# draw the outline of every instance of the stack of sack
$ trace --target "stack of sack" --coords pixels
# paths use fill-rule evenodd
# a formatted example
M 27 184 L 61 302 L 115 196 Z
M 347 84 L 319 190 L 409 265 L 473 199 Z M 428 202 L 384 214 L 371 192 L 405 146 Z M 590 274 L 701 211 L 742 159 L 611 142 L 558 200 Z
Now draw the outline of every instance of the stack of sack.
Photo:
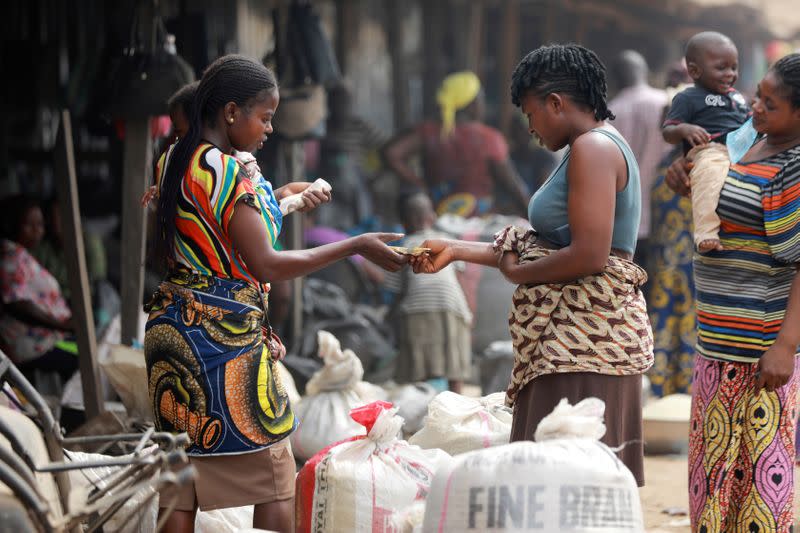
M 339 442 L 323 450 L 306 463 L 298 475 L 296 485 L 297 533 L 327 533 L 352 532 L 395 533 L 394 513 L 426 499 L 435 472 L 448 466 L 452 459 L 448 454 L 439 450 L 424 450 L 397 438 L 403 423 L 390 403 L 379 401 L 353 410 L 351 417 L 366 429 L 367 434 Z
M 604 403 L 596 398 L 589 398 L 572 407 L 565 399 L 540 424 L 535 433 L 536 442 L 518 442 L 461 455 L 436 473 L 426 505 L 422 531 L 442 533 L 472 531 L 535 531 L 585 533 L 644 532 L 638 489 L 632 474 L 610 449 L 598 440 L 606 433 L 603 421 Z
M 505 393 L 496 393 L 480 398 L 470 398 L 449 391 L 445 391 L 436 396 L 428 405 L 428 414 L 424 421 L 423 428 L 409 439 L 409 443 L 428 449 L 439 448 L 452 455 L 505 444 L 510 440 L 512 413 L 510 409 L 504 405 Z
M 300 425 L 290 438 L 293 451 L 296 458 L 306 460 L 330 444 L 355 436 L 364 434 L 364 427 L 351 419 L 349 414 L 352 409 L 380 399 L 384 399 L 385 394 L 381 388 L 362 381 L 364 371 L 360 359 L 350 350 L 342 350 L 339 342 L 330 332 L 318 331 L 319 356 L 324 360 L 324 366 L 312 376 L 306 386 L 306 394 L 294 409 Z

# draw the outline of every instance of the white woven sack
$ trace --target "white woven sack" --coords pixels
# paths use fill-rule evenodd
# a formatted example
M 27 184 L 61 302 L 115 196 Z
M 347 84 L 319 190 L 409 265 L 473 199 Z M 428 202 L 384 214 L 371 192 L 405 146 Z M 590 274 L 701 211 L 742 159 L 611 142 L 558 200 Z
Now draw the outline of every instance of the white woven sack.
M 436 396 L 428 405 L 428 414 L 424 421 L 422 429 L 410 438 L 409 442 L 426 449 L 439 448 L 453 455 L 509 443 L 512 417 L 511 410 L 504 406 L 505 393 L 495 393 L 482 398 L 471 398 L 445 391 Z
M 454 459 L 453 463 L 437 472 L 426 505 L 422 532 L 452 533 L 471 531 L 507 532 L 518 531 L 589 533 L 609 533 L 644 532 L 643 521 L 637 485 L 633 475 L 608 447 L 598 441 L 605 431 L 602 421 L 603 402 L 595 398 L 571 406 L 563 401 L 556 411 L 542 421 L 537 437 L 541 442 L 517 442 L 489 449 L 464 454 Z
M 339 341 L 329 332 L 322 331 L 318 333 L 319 354 L 324 361 L 324 366 L 312 376 L 306 387 L 307 394 L 294 409 L 299 422 L 298 428 L 290 437 L 294 455 L 301 460 L 307 460 L 327 446 L 336 442 L 365 433 L 364 428 L 351 419 L 349 414 L 351 409 L 364 405 L 373 400 L 363 398 L 356 389 L 363 376 L 363 369 L 360 359 L 350 350 L 341 350 Z
M 392 518 L 395 513 L 425 498 L 436 471 L 450 463 L 451 457 L 440 450 L 424 450 L 397 438 L 404 420 L 396 415 L 397 408 L 381 412 L 366 439 L 342 443 L 330 449 L 326 456 L 315 467 L 315 488 L 311 512 L 311 533 L 367 532 L 378 533 L 394 533 Z

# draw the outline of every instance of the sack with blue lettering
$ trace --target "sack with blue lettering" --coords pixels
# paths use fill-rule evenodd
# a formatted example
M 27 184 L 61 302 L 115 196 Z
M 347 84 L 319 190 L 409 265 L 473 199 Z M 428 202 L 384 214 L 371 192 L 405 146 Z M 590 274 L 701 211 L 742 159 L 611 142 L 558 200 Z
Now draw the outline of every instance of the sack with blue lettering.
M 644 531 L 643 518 L 636 481 L 631 473 L 610 448 L 598 441 L 606 431 L 603 423 L 604 403 L 597 398 L 589 398 L 572 407 L 564 398 L 553 412 L 540 423 L 535 436 L 537 442 L 525 441 L 472 452 L 455 457 L 453 463 L 436 472 L 427 501 L 422 531 L 426 533 L 505 532 L 638 533 Z

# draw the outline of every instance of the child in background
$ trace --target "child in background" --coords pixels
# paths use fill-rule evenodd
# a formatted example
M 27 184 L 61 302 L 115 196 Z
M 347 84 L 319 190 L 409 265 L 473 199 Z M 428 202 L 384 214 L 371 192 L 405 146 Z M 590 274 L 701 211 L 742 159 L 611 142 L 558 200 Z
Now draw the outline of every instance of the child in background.
M 683 143 L 685 156 L 694 162 L 694 167 L 690 173 L 695 244 L 701 253 L 722 249 L 718 235 L 720 222 L 716 212 L 721 189 L 728 172 L 730 161 L 725 142 L 728 133 L 743 126 L 751 112 L 744 98 L 733 86 L 738 76 L 738 51 L 733 42 L 725 35 L 715 32 L 702 32 L 693 36 L 688 42 L 685 54 L 688 71 L 694 81 L 694 85 L 677 94 L 673 100 L 662 129 L 663 139 L 672 144 Z
M 465 379 L 471 374 L 471 314 L 453 266 L 449 266 L 438 273 L 431 275 L 415 275 L 409 268 L 397 273 L 387 273 L 385 284 L 387 289 L 398 294 L 396 306 L 399 317 L 397 323 L 399 351 L 396 375 L 396 380 L 400 383 L 420 381 L 438 377 L 447 378 L 450 391 L 460 393 Z M 446 236 L 432 229 L 437 217 L 430 199 L 423 191 L 401 196 L 398 205 L 398 213 L 406 232 L 403 246 L 410 248 L 418 247 L 424 240 Z

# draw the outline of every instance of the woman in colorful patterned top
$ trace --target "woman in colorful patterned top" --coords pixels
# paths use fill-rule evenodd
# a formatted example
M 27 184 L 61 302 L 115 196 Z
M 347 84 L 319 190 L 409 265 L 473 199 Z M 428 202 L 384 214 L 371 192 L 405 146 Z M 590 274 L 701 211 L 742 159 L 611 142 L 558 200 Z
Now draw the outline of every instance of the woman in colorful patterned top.
M 753 109 L 753 125 L 762 136 L 738 164 L 732 164 L 716 209 L 721 221 L 722 250 L 697 255 L 694 264 L 697 292 L 698 339 L 693 388 L 689 461 L 690 514 L 695 532 L 738 531 L 789 532 L 793 523 L 795 437 L 798 379 L 796 355 L 800 344 L 800 128 L 800 54 L 792 54 L 776 62 L 760 83 Z M 674 164 L 667 178 L 676 191 L 687 192 L 683 168 Z
M 234 154 L 256 151 L 272 131 L 271 121 L 280 99 L 274 74 L 259 63 L 241 56 L 225 56 L 209 66 L 197 87 L 188 130 L 159 163 L 156 255 L 170 271 L 149 304 L 145 340 L 150 395 L 157 429 L 188 433 L 191 443 L 187 452 L 198 474 L 193 484 L 176 493 L 161 493 L 162 510 L 176 497 L 175 512 L 168 518 L 167 531 L 193 531 L 196 510 L 254 505 L 254 527 L 285 532 L 293 531 L 294 460 L 286 438 L 298 425 L 274 365 L 285 351 L 266 320 L 268 282 L 299 277 L 357 253 L 390 270 L 398 270 L 405 260 L 384 244 L 401 236 L 393 234 L 367 234 L 310 250 L 279 252 L 273 249 L 282 224 L 278 200 L 283 194 L 304 193 L 307 207 L 313 207 L 329 198 L 306 190 L 308 184 L 296 183 L 275 191 L 248 161 L 239 160 Z

